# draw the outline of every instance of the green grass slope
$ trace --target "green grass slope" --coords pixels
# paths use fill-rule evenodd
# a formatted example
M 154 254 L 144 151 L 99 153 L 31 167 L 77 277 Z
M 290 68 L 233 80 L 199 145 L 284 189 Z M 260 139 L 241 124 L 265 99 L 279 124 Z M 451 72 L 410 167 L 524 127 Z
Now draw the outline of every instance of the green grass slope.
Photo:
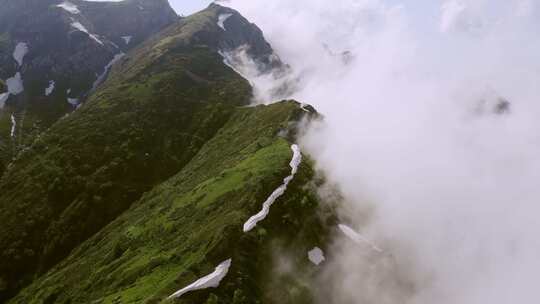
M 156 303 L 167 302 L 167 296 L 210 272 L 221 262 L 229 258 L 233 260 L 231 269 L 219 288 L 194 292 L 169 302 L 186 303 L 310 303 L 309 277 L 317 269 L 307 261 L 307 252 L 315 246 L 322 246 L 325 242 L 325 226 L 317 210 L 317 201 L 310 186 L 313 176 L 310 160 L 305 159 L 286 193 L 272 206 L 270 216 L 249 233 L 242 233 L 243 223 L 252 215 L 259 211 L 265 198 L 281 184 L 284 177 L 290 174 L 289 162 L 292 156 L 289 142 L 280 136 L 304 113 L 295 102 L 283 102 L 278 104 L 253 108 L 239 108 L 215 137 L 208 141 L 188 165 L 178 174 L 146 194 L 128 211 L 74 251 L 68 258 L 13 299 L 10 303 Z M 289 259 L 289 269 L 275 270 L 284 262 L 276 257 Z
M 291 151 L 288 142 L 278 135 L 305 114 L 294 101 L 267 107 L 244 108 L 253 94 L 248 82 L 224 64 L 217 50 L 223 47 L 233 48 L 253 41 L 257 46 L 254 55 L 263 58 L 271 51 L 260 31 L 237 13 L 229 19 L 230 29 L 224 32 L 216 23 L 219 15 L 230 10 L 213 4 L 205 11 L 181 20 L 132 51 L 115 66 L 109 79 L 76 111 L 60 119 L 44 132 L 35 131 L 33 136 L 19 136 L 20 131 L 30 135 L 44 121 L 30 111 L 8 106 L 0 121 L 0 128 L 8 131 L 12 112 L 21 122 L 14 138 L 8 138 L 0 148 L 0 160 L 6 167 L 0 182 L 0 303 L 16 296 L 23 287 L 33 284 L 14 299 L 15 303 L 158 302 L 166 295 L 217 265 L 225 255 L 232 255 L 235 262 L 227 282 L 211 296 L 207 292 L 195 293 L 181 300 L 185 303 L 202 303 L 208 298 L 226 303 L 247 298 L 249 303 L 280 297 L 289 292 L 302 299 L 306 298 L 303 280 L 266 278 L 272 271 L 272 253 L 281 250 L 291 251 L 292 259 L 305 262 L 306 249 L 322 237 L 320 226 L 314 217 L 315 199 L 305 186 L 314 174 L 306 162 L 287 196 L 282 199 L 283 208 L 253 233 L 240 233 L 243 220 L 260 209 L 260 205 L 287 174 Z M 291 284 L 268 293 L 261 282 L 278 285 L 287 280 Z M 63 111 L 51 107 L 50 117 L 54 117 Z M 11 136 L 6 132 L 0 132 L 0 137 Z
M 223 125 L 238 106 L 247 103 L 252 92 L 247 82 L 224 64 L 219 54 L 204 46 L 184 46 L 162 50 L 158 56 L 136 62 L 128 57 L 125 66 L 118 66 L 115 76 L 79 110 L 62 119 L 18 154 L 8 166 L 0 182 L 0 300 L 33 279 L 35 275 L 46 270 L 64 258 L 73 248 L 98 231 L 125 210 L 145 192 L 155 185 L 177 173 Z

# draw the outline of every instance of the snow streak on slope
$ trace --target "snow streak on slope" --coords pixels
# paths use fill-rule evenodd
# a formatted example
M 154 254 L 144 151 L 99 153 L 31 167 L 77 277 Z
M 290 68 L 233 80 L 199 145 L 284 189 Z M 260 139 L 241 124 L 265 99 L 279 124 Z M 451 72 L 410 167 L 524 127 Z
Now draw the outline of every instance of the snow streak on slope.
M 45 95 L 48 96 L 54 91 L 55 87 L 55 81 L 51 80 L 50 82 L 49 80 L 49 85 L 45 90 Z
M 104 67 L 104 70 L 102 74 L 98 76 L 94 83 L 93 84 L 92 91 L 95 91 L 99 85 L 105 81 L 112 66 L 122 58 L 126 55 L 124 53 L 120 53 L 115 55 L 111 61 Z
M 258 213 L 246 221 L 243 228 L 244 232 L 248 232 L 252 230 L 257 224 L 259 222 L 265 219 L 269 212 L 272 205 L 278 198 L 284 194 L 289 184 L 292 180 L 297 171 L 302 159 L 300 148 L 296 145 L 292 145 L 291 148 L 293 152 L 293 157 L 290 163 L 291 170 L 291 174 L 283 180 L 283 184 L 278 187 L 267 199 L 263 204 L 262 210 Z
M 224 23 L 226 20 L 232 16 L 232 14 L 228 13 L 226 14 L 221 14 L 219 15 L 217 25 L 225 31 L 226 29 Z
M 71 24 L 72 27 L 76 29 L 89 35 L 89 37 L 98 43 L 102 45 L 104 45 L 104 44 L 96 35 L 92 34 L 79 22 L 72 19 L 73 21 Z
M 3 108 L 5 104 L 5 103 L 9 97 L 10 94 L 8 92 L 0 94 L 0 108 Z
M 368 240 L 355 231 L 350 227 L 346 225 L 342 224 L 337 225 L 341 231 L 350 239 L 359 244 L 365 244 L 371 247 L 371 249 L 380 253 L 382 252 L 382 249 L 381 249 L 372 242 Z
M 11 127 L 10 136 L 13 138 L 15 134 L 16 126 L 16 120 L 14 116 L 15 115 L 11 115 L 10 120 L 11 118 Z
M 169 299 L 174 298 L 178 298 L 187 293 L 191 291 L 199 290 L 209 288 L 214 288 L 218 287 L 220 283 L 227 274 L 233 260 L 230 259 L 223 262 L 215 268 L 214 272 L 200 279 L 180 290 L 179 290 L 170 296 L 169 295 Z

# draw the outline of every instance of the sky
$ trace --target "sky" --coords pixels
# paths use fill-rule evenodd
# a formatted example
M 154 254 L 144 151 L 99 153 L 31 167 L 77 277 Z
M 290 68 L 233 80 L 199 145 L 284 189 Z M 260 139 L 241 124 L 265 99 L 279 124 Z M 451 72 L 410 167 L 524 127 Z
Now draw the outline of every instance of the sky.
M 176 11 L 179 15 L 188 15 L 203 9 L 207 6 L 213 1 L 209 0 L 169 0 L 169 1 L 171 5 Z M 121 0 L 93 0 L 96 1 L 123 1 Z
M 187 15 L 198 11 L 205 8 L 205 7 L 209 5 L 212 1 L 208 0 L 169 0 L 169 1 L 178 14 L 182 14 Z

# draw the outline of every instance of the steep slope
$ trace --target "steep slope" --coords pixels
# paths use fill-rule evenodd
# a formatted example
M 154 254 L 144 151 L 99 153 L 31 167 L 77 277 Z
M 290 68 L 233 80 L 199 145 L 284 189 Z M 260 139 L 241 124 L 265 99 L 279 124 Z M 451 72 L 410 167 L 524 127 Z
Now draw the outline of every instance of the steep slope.
M 78 110 L 59 121 L 18 154 L 0 180 L 0 269 L 0 300 L 14 295 L 16 291 L 65 258 L 71 250 L 93 235 L 125 211 L 147 191 L 179 172 L 223 126 L 237 110 L 238 106 L 247 104 L 251 96 L 251 89 L 247 81 L 225 65 L 218 51 L 264 41 L 261 31 L 232 10 L 213 5 L 203 12 L 179 21 L 120 60 L 115 67 L 109 80 Z M 267 43 L 253 46 L 253 54 L 263 62 L 270 57 L 271 49 Z M 218 25 L 219 17 L 224 11 L 231 14 L 229 24 L 235 24 L 236 30 L 224 30 Z
M 105 78 L 111 62 L 121 54 L 177 20 L 178 18 L 166 0 L 159 1 L 149 0 L 131 0 L 120 2 L 99 2 L 52 0 L 5 0 L 0 7 L 0 78 L 12 84 L 9 95 L 4 95 L 0 101 L 0 140 L 4 149 L 0 148 L 0 173 L 16 152 L 28 145 L 35 136 L 47 128 L 65 114 L 71 111 Z M 15 124 L 17 132 L 10 132 Z M 13 124 L 11 117 L 16 118 Z
M 169 295 L 212 271 L 213 267 L 230 258 L 232 266 L 218 288 L 201 290 L 186 294 L 178 299 L 179 303 L 310 303 L 309 278 L 317 269 L 307 258 L 308 251 L 325 243 L 325 224 L 317 210 L 317 201 L 309 185 L 314 175 L 309 160 L 305 158 L 284 196 L 280 197 L 271 210 L 269 216 L 248 233 L 242 231 L 243 224 L 252 215 L 258 212 L 267 196 L 283 182 L 283 178 L 290 174 L 291 143 L 281 135 L 294 133 L 294 125 L 305 113 L 296 102 L 284 102 L 273 105 L 250 108 L 238 108 L 223 127 L 178 174 L 149 192 L 128 211 L 74 251 L 71 256 L 18 295 L 10 303 L 156 303 L 166 300 Z M 284 258 L 288 261 L 288 269 L 278 269 Z

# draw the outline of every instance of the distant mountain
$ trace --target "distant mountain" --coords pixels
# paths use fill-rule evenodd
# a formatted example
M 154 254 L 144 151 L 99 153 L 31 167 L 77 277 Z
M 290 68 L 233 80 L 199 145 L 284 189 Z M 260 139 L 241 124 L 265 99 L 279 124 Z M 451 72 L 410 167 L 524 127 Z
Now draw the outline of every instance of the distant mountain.
M 15 153 L 30 143 L 36 135 L 47 128 L 58 119 L 75 108 L 104 80 L 112 62 L 124 53 L 150 36 L 179 19 L 166 0 L 130 0 L 119 2 L 93 2 L 78 0 L 4 0 L 0 9 L 0 79 L 8 84 L 6 89 L 10 94 L 0 95 L 0 142 L 0 173 L 11 160 Z
M 253 95 L 249 82 L 225 64 L 221 53 L 243 47 L 264 71 L 281 64 L 259 28 L 229 8 L 212 5 L 200 13 L 180 19 L 117 59 L 108 78 L 76 111 L 54 123 L 18 152 L 3 174 L 0 183 L 0 300 L 12 299 L 8 303 L 157 303 L 210 272 L 223 261 L 230 261 L 229 273 L 220 273 L 223 281 L 217 288 L 189 292 L 174 301 L 185 303 L 311 303 L 309 283 L 317 268 L 307 257 L 311 249 L 326 246 L 333 213 L 319 211 L 312 162 L 294 145 L 298 122 L 318 118 L 315 110 L 293 101 L 285 101 L 269 106 L 247 107 Z M 109 35 L 88 23 L 88 34 L 70 33 L 97 52 L 114 50 L 114 35 Z M 245 223 L 262 209 L 264 200 L 274 202 L 274 207 L 255 216 L 257 225 L 246 230 Z M 28 41 L 29 52 L 24 58 L 22 78 L 33 63 L 32 42 Z M 274 257 L 280 252 L 290 260 L 288 271 L 274 272 L 281 261 Z M 39 2 L 49 13 L 74 18 L 71 14 Z M 91 11 L 81 1 L 72 1 L 82 15 Z M 105 3 L 90 7 L 107 10 L 121 4 Z M 126 7 L 151 2 L 127 0 Z M 70 87 L 73 74 L 62 74 Z

